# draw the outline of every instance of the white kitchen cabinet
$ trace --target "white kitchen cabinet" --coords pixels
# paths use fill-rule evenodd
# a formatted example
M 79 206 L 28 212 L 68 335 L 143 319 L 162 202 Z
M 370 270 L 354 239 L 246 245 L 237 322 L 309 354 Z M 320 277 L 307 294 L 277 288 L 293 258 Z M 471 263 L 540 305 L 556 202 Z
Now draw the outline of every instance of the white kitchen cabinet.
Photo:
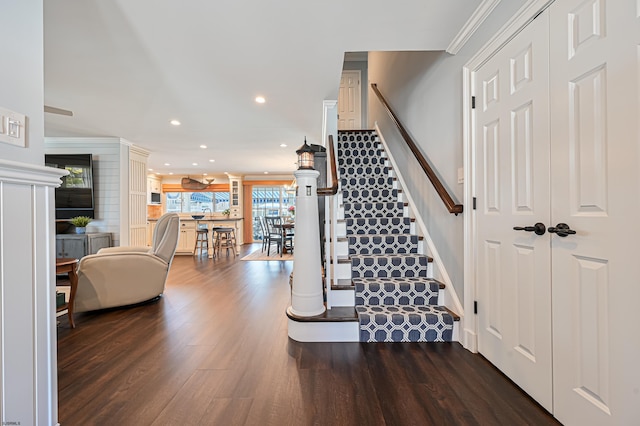
M 147 224 L 147 246 L 152 246 L 153 238 L 153 234 L 157 221 L 153 220 L 154 221 L 148 221 Z
M 160 179 L 150 174 L 147 178 L 147 204 L 160 204 L 162 200 L 156 199 L 152 199 L 152 194 L 161 194 L 162 183 Z
M 242 178 L 235 176 L 229 176 L 230 184 L 230 218 L 234 219 L 238 219 L 243 217 L 243 205 L 242 182 Z
M 180 234 L 176 254 L 193 254 L 193 250 L 195 245 L 196 233 L 196 222 L 185 221 L 180 223 Z

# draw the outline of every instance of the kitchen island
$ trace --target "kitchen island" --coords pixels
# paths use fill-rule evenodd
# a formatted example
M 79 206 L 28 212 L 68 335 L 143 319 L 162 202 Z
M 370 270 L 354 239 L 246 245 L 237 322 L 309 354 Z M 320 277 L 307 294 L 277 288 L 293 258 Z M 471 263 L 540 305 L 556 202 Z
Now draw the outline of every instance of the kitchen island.
M 208 257 L 212 258 L 213 253 L 212 246 L 212 228 L 217 227 L 228 227 L 235 228 L 237 249 L 243 242 L 243 218 L 227 218 L 219 216 L 213 216 L 207 215 L 201 219 L 194 219 L 189 215 L 180 215 L 180 235 L 176 255 L 193 255 L 194 251 L 197 229 L 208 229 L 209 243 L 210 250 L 208 252 Z M 154 228 L 158 218 L 147 218 L 147 226 L 148 244 L 150 247 Z

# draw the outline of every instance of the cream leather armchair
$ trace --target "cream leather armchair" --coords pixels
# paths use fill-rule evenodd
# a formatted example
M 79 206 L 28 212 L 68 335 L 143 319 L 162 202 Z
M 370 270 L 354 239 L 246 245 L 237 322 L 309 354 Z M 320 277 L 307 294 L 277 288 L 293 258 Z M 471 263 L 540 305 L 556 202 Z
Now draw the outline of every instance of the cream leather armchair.
M 163 293 L 170 266 L 176 250 L 179 236 L 179 216 L 174 213 L 167 213 L 159 219 L 154 229 L 152 247 L 115 247 L 102 249 L 96 254 L 83 257 L 78 264 L 78 283 L 74 306 L 75 313 L 134 304 L 152 299 Z

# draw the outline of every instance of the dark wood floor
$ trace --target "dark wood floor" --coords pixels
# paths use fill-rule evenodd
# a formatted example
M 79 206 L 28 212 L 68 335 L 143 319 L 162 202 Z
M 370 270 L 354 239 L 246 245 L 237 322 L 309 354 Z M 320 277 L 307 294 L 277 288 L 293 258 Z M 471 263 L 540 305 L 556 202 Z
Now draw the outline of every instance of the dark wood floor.
M 415 344 L 299 343 L 288 339 L 285 310 L 289 303 L 288 277 L 293 262 L 251 262 L 228 258 L 213 261 L 178 255 L 172 267 L 165 295 L 156 302 L 132 308 L 76 315 L 76 329 L 70 329 L 65 315 L 58 329 L 59 418 L 62 426 L 87 425 L 470 425 L 538 425 L 557 424 L 554 419 L 479 355 L 470 354 L 458 344 Z M 244 246 L 243 254 L 260 246 Z

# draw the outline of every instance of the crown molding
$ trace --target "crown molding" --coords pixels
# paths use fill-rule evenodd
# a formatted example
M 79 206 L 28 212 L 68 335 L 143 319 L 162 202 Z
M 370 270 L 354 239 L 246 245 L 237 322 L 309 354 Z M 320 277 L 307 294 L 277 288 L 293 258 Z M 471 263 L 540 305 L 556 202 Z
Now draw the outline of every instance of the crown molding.
M 483 22 L 487 19 L 490 14 L 501 1 L 502 0 L 483 0 L 453 39 L 445 51 L 455 56 L 466 43 L 476 31 Z

